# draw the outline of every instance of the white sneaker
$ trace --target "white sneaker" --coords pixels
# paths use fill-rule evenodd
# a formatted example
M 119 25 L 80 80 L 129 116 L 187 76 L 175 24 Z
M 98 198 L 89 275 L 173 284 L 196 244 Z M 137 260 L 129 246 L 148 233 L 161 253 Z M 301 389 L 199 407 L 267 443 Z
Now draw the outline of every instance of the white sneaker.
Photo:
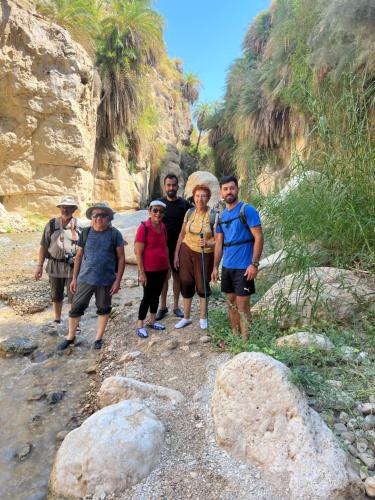
M 183 328 L 192 323 L 192 320 L 189 318 L 182 318 L 176 325 L 175 323 L 175 328 L 178 329 L 179 329 Z
M 207 319 L 200 319 L 200 328 L 203 329 L 203 330 L 208 328 L 208 326 Z

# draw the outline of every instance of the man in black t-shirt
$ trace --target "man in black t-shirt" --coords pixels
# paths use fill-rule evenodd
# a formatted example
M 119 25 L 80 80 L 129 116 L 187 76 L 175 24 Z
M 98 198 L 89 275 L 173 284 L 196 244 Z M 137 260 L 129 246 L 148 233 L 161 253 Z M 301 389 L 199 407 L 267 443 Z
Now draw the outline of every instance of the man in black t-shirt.
M 180 281 L 178 272 L 173 265 L 174 255 L 177 242 L 183 223 L 184 216 L 189 207 L 188 202 L 182 198 L 177 196 L 178 188 L 178 177 L 174 174 L 167 174 L 164 180 L 164 189 L 166 196 L 161 199 L 166 206 L 166 210 L 163 222 L 167 229 L 169 257 L 172 271 L 173 281 L 174 304 L 173 309 L 175 316 L 183 319 L 183 314 L 178 304 L 180 292 Z M 160 308 L 157 313 L 156 320 L 159 321 L 168 313 L 166 302 L 168 287 L 168 279 L 164 284 L 160 300 Z

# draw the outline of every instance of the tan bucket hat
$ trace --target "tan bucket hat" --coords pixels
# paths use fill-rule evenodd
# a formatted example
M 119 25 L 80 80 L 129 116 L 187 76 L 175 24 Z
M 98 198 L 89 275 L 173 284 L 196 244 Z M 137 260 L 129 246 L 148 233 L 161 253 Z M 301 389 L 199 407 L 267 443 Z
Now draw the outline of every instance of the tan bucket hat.
M 67 195 L 66 194 L 56 206 L 59 208 L 62 206 L 73 206 L 77 208 L 78 208 L 78 205 L 76 201 L 73 197 L 74 196 Z
M 101 209 L 105 211 L 109 216 L 112 221 L 115 213 L 106 202 L 98 202 L 93 205 L 86 210 L 86 216 L 89 220 L 90 219 L 92 218 L 92 213 L 94 209 Z

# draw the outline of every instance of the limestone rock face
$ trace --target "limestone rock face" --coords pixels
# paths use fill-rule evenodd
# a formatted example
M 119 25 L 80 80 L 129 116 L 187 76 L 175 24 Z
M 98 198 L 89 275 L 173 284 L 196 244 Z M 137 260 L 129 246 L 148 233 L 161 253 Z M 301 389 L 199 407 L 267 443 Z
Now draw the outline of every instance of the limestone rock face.
M 280 311 L 279 320 L 283 327 L 308 324 L 316 319 L 345 321 L 349 319 L 356 308 L 374 300 L 374 293 L 373 286 L 362 276 L 347 270 L 327 267 L 310 268 L 308 276 L 301 277 L 297 273 L 288 275 L 273 285 L 253 308 L 254 314 L 260 314 L 271 317 L 275 311 Z
M 57 453 L 50 478 L 49 489 L 53 498 L 83 498 L 89 495 L 93 495 L 97 498 L 110 494 L 117 495 L 140 481 L 150 473 L 158 463 L 164 436 L 164 427 L 150 411 L 137 402 L 131 401 L 125 401 L 118 404 L 107 407 L 97 412 L 90 417 L 78 428 L 69 433 L 65 438 Z
M 0 104 L 0 196 L 4 196 L 4 205 L 11 210 L 28 210 L 46 214 L 56 211 L 55 206 L 62 194 L 68 192 L 76 197 L 84 205 L 92 195 L 93 178 L 91 173 L 94 157 L 96 117 L 98 98 L 94 83 L 94 71 L 92 62 L 82 47 L 74 42 L 67 31 L 52 23 L 43 19 L 25 4 L 25 9 L 11 0 L 3 0 L 0 7 L 1 31 L 0 65 L 1 69 L 0 90 L 1 99 Z
M 310 409 L 305 399 L 300 392 L 289 380 L 290 372 L 285 365 L 262 353 L 241 353 L 220 367 L 216 379 L 212 402 L 212 409 L 217 443 L 224 447 L 232 454 L 261 468 L 267 477 L 284 496 L 293 500 L 310 498 L 315 500 L 326 499 L 360 498 L 361 484 L 351 470 L 344 452 L 332 433 L 316 412 Z
M 220 201 L 219 189 L 220 191 L 219 183 L 218 179 L 214 175 L 209 172 L 205 171 L 197 171 L 190 175 L 187 181 L 185 188 L 185 198 L 191 197 L 193 188 L 198 184 L 204 184 L 208 186 L 211 190 L 212 195 L 208 205 L 212 208 Z
M 334 346 L 327 336 L 320 334 L 313 333 L 309 332 L 298 332 L 293 334 L 292 334 L 278 338 L 276 344 L 279 346 L 289 345 L 288 346 L 305 348 L 314 347 L 323 350 L 330 350 L 334 348 Z
M 181 402 L 185 397 L 178 391 L 165 387 L 142 382 L 129 377 L 117 376 L 113 376 L 104 380 L 100 388 L 98 395 L 98 403 L 100 407 L 108 406 L 123 400 L 155 398 L 177 402 Z

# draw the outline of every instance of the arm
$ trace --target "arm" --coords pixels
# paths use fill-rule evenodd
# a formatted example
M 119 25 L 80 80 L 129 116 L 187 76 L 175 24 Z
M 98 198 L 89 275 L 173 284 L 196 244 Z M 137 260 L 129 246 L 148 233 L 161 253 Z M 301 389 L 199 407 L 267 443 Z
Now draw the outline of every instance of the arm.
M 76 292 L 77 286 L 77 279 L 79 272 L 83 256 L 83 248 L 78 246 L 77 251 L 74 260 L 73 275 L 72 280 L 70 286 L 70 290 L 73 294 Z
M 111 288 L 110 293 L 112 295 L 117 294 L 120 289 L 121 281 L 125 268 L 125 258 L 124 245 L 120 245 L 122 246 L 116 247 L 116 253 L 118 261 L 118 269 L 116 274 L 116 278 Z
M 43 274 L 43 267 L 44 261 L 47 255 L 47 248 L 42 245 L 41 244 L 38 253 L 38 262 L 36 270 L 34 276 L 35 280 L 40 280 Z
M 174 257 L 174 265 L 175 269 L 178 269 L 179 267 L 179 253 L 182 242 L 185 236 L 186 230 L 186 221 L 182 226 L 179 236 L 176 246 Z
M 137 262 L 139 273 L 139 280 L 143 286 L 147 286 L 147 280 L 144 268 L 143 257 L 143 255 L 145 244 L 140 242 L 135 242 L 135 254 Z
M 262 228 L 261 226 L 256 226 L 249 229 L 254 237 L 253 258 L 253 262 L 259 262 L 261 255 L 263 247 L 264 240 Z M 257 266 L 251 263 L 246 270 L 245 275 L 248 280 L 252 280 L 256 277 L 258 270 Z
M 211 276 L 213 281 L 217 281 L 218 277 L 218 270 L 220 262 L 222 257 L 223 251 L 223 241 L 224 237 L 223 233 L 218 233 L 217 231 L 215 235 L 214 264 L 213 271 Z

